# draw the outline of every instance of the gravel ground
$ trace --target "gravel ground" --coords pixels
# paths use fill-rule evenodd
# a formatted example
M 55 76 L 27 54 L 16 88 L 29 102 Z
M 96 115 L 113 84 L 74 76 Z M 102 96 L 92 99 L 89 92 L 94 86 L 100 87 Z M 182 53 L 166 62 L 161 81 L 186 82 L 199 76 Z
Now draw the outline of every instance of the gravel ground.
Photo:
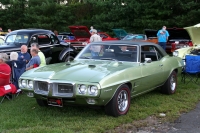
M 115 128 L 114 131 L 107 131 L 107 133 L 147 133 L 200 133 L 200 102 L 199 102 L 194 110 L 190 111 L 189 113 L 185 113 L 181 115 L 178 119 L 173 122 L 175 123 L 170 123 L 168 122 L 162 123 L 160 119 L 153 116 L 150 116 L 143 120 L 136 121 L 132 123 L 128 124 L 124 124 L 121 126 Z M 164 118 L 163 114 L 160 115 Z

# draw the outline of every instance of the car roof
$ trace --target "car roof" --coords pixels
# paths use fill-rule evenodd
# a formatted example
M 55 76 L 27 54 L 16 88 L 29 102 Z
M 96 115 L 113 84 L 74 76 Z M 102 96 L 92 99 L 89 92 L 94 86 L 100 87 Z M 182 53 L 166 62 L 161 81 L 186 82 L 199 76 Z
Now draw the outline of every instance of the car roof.
M 24 33 L 28 34 L 32 34 L 45 33 L 49 33 L 54 34 L 51 30 L 39 29 L 35 29 L 29 28 L 31 29 L 25 29 L 15 30 L 6 35 L 13 34 Z
M 167 54 L 163 48 L 157 44 L 149 42 L 141 41 L 129 41 L 119 40 L 117 41 L 107 41 L 95 42 L 89 43 L 92 44 L 108 44 L 113 45 L 111 44 L 116 45 L 125 45 L 123 44 L 130 45 L 136 45 L 140 46 L 153 45 L 159 49 L 163 54 L 163 55 L 167 55 Z

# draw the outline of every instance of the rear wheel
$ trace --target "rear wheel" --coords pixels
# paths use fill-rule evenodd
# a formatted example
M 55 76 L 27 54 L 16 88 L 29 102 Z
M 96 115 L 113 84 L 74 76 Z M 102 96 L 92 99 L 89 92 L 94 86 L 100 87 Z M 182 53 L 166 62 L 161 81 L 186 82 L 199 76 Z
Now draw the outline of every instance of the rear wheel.
M 74 59 L 74 57 L 72 56 L 67 55 L 64 59 L 64 62 L 73 61 Z
M 130 90 L 128 86 L 126 85 L 122 85 L 117 91 L 114 96 L 111 100 L 105 107 L 105 111 L 107 115 L 115 116 L 116 117 L 121 115 L 125 115 L 128 111 L 130 107 Z
M 46 100 L 38 99 L 36 99 L 37 104 L 40 106 L 47 106 L 48 105 Z
M 176 90 L 177 84 L 177 73 L 174 71 L 173 70 L 171 74 L 165 83 L 161 88 L 161 92 L 167 94 L 174 94 Z

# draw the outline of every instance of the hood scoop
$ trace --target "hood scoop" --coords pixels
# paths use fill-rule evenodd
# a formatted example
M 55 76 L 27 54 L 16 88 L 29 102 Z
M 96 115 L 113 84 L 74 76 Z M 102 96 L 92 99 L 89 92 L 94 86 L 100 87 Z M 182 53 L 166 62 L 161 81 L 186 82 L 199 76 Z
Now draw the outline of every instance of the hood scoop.
M 90 64 L 90 65 L 87 66 L 91 68 L 93 68 L 97 66 L 95 65 Z

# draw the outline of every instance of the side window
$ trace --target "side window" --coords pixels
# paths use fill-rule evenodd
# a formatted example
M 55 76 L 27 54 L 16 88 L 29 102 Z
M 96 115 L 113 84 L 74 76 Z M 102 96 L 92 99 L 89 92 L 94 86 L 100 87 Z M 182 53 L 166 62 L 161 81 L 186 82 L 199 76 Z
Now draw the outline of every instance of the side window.
M 46 44 L 50 44 L 51 42 L 51 41 L 48 35 L 44 34 L 40 34 L 38 35 L 33 35 L 30 40 L 30 44 L 34 43 L 38 43 L 40 45 Z
M 52 43 L 53 44 L 57 44 L 59 42 L 57 37 L 52 34 L 50 35 L 50 39 Z
M 48 35 L 41 34 L 39 35 L 38 36 L 38 43 L 39 45 L 46 44 L 50 44 L 51 42 L 51 41 Z
M 104 39 L 108 38 L 109 37 L 104 34 L 100 34 L 100 37 Z
M 147 46 L 142 46 L 141 49 L 141 61 L 144 61 L 146 57 L 147 58 L 151 58 L 152 61 L 157 61 L 161 59 L 163 57 L 161 53 L 158 48 L 154 46 L 149 45 Z

